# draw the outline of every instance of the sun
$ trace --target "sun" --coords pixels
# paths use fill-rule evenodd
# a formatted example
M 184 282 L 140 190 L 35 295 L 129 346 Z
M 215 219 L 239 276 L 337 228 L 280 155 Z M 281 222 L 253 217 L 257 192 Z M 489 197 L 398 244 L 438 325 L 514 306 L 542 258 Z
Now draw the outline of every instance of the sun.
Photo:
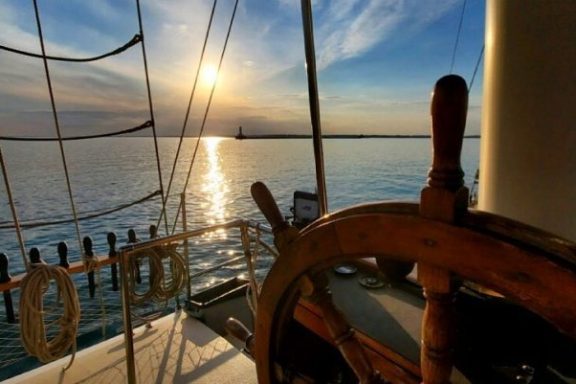
M 213 87 L 216 82 L 218 78 L 218 73 L 217 68 L 213 65 L 209 64 L 204 66 L 201 72 L 201 77 L 203 84 L 209 87 Z

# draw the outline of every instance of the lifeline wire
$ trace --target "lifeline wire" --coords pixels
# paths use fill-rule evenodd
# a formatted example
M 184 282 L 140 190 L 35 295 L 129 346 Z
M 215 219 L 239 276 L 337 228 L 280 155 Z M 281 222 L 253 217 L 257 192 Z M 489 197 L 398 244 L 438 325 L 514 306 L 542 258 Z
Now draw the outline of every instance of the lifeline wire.
M 212 86 L 207 105 L 203 118 L 200 131 L 197 140 L 184 186 L 182 191 L 185 191 L 189 182 L 193 165 L 196 157 L 200 141 L 204 131 L 207 118 L 210 108 L 217 82 L 215 82 Z M 231 31 L 234 21 L 237 9 L 239 0 L 236 0 L 235 3 L 224 44 L 219 61 L 218 67 L 216 73 L 219 74 L 223 61 L 230 35 Z M 179 205 L 174 222 L 172 230 L 173 234 L 178 220 L 181 209 L 181 205 Z
M 200 70 L 203 60 L 208 39 L 210 32 L 217 3 L 217 0 L 214 0 L 209 20 L 199 61 L 196 73 L 184 120 L 178 145 L 172 169 L 166 193 L 166 199 L 168 199 L 173 181 L 178 160 L 187 126 L 192 103 L 193 101 Z M 158 227 L 165 211 L 163 209 L 156 225 Z
M 21 333 L 20 337 L 25 350 L 30 354 L 37 357 L 42 363 L 48 363 L 64 356 L 68 350 L 72 348 L 72 357 L 65 370 L 71 366 L 75 358 L 76 346 L 76 338 L 80 316 L 80 306 L 76 289 L 66 269 L 54 265 L 36 264 L 21 282 L 21 296 L 19 312 Z M 49 340 L 46 332 L 45 315 L 48 311 L 44 308 L 43 297 L 52 279 L 55 281 L 63 300 L 63 313 L 59 320 L 51 324 L 58 324 L 60 331 L 56 336 Z

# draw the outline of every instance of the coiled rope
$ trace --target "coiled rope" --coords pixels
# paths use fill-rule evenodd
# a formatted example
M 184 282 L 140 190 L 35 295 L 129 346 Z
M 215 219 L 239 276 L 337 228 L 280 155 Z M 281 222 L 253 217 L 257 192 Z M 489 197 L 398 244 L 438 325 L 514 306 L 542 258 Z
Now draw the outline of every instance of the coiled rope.
M 72 348 L 73 354 L 68 367 L 73 363 L 76 347 L 76 338 L 80 316 L 80 307 L 76 289 L 67 271 L 63 268 L 58 266 L 41 264 L 35 264 L 31 270 L 23 279 L 21 283 L 21 293 L 19 313 L 20 318 L 21 340 L 26 352 L 38 358 L 41 362 L 46 363 L 62 357 Z M 61 331 L 49 341 L 46 335 L 46 325 L 44 321 L 44 315 L 50 313 L 44 309 L 43 297 L 48 289 L 52 279 L 55 281 L 62 298 L 63 312 L 61 317 L 49 325 L 57 323 Z
M 163 284 L 161 284 L 154 293 L 155 300 L 160 301 L 165 301 L 175 296 L 184 288 L 186 281 L 186 264 L 182 255 L 174 249 L 170 248 L 163 248 L 157 254 L 162 258 L 170 258 L 170 266 L 171 272 L 170 277 L 170 281 L 167 285 L 166 283 L 164 268 L 153 273 L 160 273 L 162 278 Z
M 186 264 L 182 255 L 172 248 L 168 247 L 156 247 L 149 249 L 140 251 L 130 256 L 129 280 L 130 299 L 132 304 L 136 305 L 145 303 L 146 301 L 153 300 L 158 302 L 167 300 L 176 296 L 184 288 L 186 281 Z M 144 292 L 138 292 L 136 288 L 136 274 L 137 264 L 145 258 L 149 259 L 149 271 L 150 277 L 148 290 Z M 171 269 L 170 280 L 166 286 L 166 283 L 164 264 L 162 260 L 167 258 L 170 259 L 170 267 Z

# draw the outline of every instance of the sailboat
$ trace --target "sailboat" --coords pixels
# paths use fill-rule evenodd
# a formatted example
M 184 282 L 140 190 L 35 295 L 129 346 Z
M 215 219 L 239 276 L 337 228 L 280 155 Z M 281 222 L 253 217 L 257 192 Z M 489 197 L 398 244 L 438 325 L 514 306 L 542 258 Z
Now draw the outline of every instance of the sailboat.
M 433 161 L 419 202 L 379 202 L 350 207 L 331 213 L 327 211 L 310 2 L 302 1 L 318 186 L 319 218 L 301 229 L 284 219 L 268 187 L 259 180 L 252 185 L 251 195 L 270 226 L 244 220 L 158 237 L 154 229 L 150 240 L 129 243 L 101 265 L 119 263 L 122 301 L 123 334 L 77 353 L 72 364 L 68 356 L 13 378 L 7 382 L 134 382 L 347 383 L 568 383 L 576 381 L 576 244 L 570 240 L 572 228 L 553 229 L 564 220 L 533 214 L 541 208 L 548 208 L 539 191 L 525 190 L 521 197 L 500 189 L 511 177 L 520 182 L 543 173 L 531 166 L 513 161 L 516 146 L 533 151 L 532 140 L 538 140 L 538 165 L 563 157 L 553 155 L 567 144 L 565 135 L 552 135 L 559 140 L 549 149 L 537 136 L 524 132 L 542 110 L 554 119 L 569 116 L 572 120 L 553 124 L 562 132 L 569 130 L 574 116 L 568 114 L 575 94 L 572 69 L 576 51 L 570 41 L 574 35 L 576 6 L 572 1 L 549 3 L 530 1 L 530 5 L 494 0 L 488 2 L 483 150 L 478 210 L 468 208 L 468 189 L 464 186 L 460 155 L 466 120 L 468 86 L 457 74 L 439 78 L 431 100 Z M 181 290 L 191 274 L 177 249 L 185 249 L 198 234 L 231 227 L 240 229 L 247 263 L 251 264 L 257 246 L 278 254 L 262 286 L 238 279 L 197 294 L 189 290 L 182 310 L 134 328 L 134 305 Z M 138 292 L 136 282 L 138 264 L 148 261 L 162 271 L 149 280 L 155 291 Z M 547 47 L 513 43 L 549 30 Z M 539 91 L 541 111 L 530 110 L 530 103 L 511 96 L 519 92 L 529 96 Z M 525 54 L 538 61 L 538 67 L 527 65 L 531 78 L 518 78 L 526 67 Z M 260 241 L 263 232 L 272 232 L 274 249 Z M 74 303 L 74 295 L 62 285 L 62 299 Z M 557 200 L 565 191 L 548 183 L 547 192 L 559 194 Z M 547 168 L 544 173 L 557 180 L 559 169 Z M 558 71 L 559 83 L 550 79 L 550 65 Z M 555 94 L 558 84 L 564 84 L 561 104 Z M 366 272 L 360 286 L 354 278 L 356 271 Z M 170 279 L 162 277 L 167 269 L 180 271 Z M 5 281 L 4 292 L 16 287 Z M 231 342 L 223 338 L 227 333 L 237 338 Z M 42 335 L 32 339 L 32 344 L 42 342 Z M 56 340 L 71 341 L 68 333 Z M 67 266 L 81 270 L 85 264 Z M 522 205 L 510 200 L 522 198 Z M 58 274 L 65 268 L 51 268 Z

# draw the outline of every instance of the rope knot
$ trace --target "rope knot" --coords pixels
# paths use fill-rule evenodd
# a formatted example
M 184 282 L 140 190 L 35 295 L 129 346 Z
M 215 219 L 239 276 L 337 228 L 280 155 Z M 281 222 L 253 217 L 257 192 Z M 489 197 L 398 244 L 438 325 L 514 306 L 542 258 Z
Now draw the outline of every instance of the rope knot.
M 93 272 L 100 269 L 101 265 L 99 258 L 96 256 L 85 256 L 84 266 L 85 268 L 85 272 L 88 273 Z

